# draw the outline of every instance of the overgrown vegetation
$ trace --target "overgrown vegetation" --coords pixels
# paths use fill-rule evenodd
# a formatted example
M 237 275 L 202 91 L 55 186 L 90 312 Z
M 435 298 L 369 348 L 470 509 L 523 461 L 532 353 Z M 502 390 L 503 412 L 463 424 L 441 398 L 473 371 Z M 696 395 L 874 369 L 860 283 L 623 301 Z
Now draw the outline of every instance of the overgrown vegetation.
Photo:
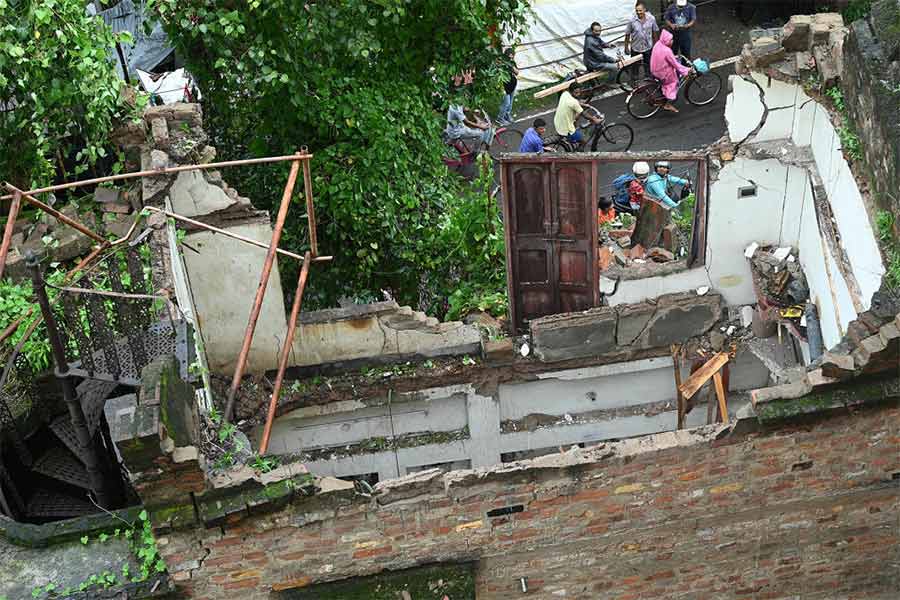
M 888 288 L 892 290 L 900 290 L 900 243 L 894 235 L 893 230 L 895 220 L 895 216 L 891 213 L 887 211 L 879 211 L 876 216 L 876 226 L 879 239 L 884 249 L 887 262 L 886 269 L 885 282 Z
M 147 511 L 143 509 L 139 514 L 137 520 L 131 523 L 123 521 L 125 527 L 117 528 L 111 533 L 101 533 L 93 539 L 88 536 L 81 536 L 80 543 L 85 546 L 96 543 L 103 544 L 115 539 L 126 540 L 137 564 L 138 572 L 132 572 L 132 562 L 127 559 L 117 573 L 109 570 L 92 574 L 75 586 L 63 586 L 57 582 L 50 582 L 32 589 L 31 598 L 65 598 L 77 592 L 85 592 L 93 590 L 108 589 L 114 586 L 147 581 L 152 576 L 165 573 L 167 568 L 164 561 L 159 554 Z
M 99 162 L 105 169 L 116 168 L 117 162 L 107 138 L 113 124 L 141 109 L 142 96 L 130 104 L 121 97 L 122 84 L 111 58 L 116 41 L 126 44 L 131 42 L 129 33 L 115 34 L 100 18 L 86 15 L 84 0 L 0 0 L 0 136 L 7 151 L 0 153 L 0 181 L 7 180 L 24 188 L 45 184 L 59 175 L 73 177 Z
M 529 4 L 523 0 L 399 0 L 296 3 L 288 0 L 251 1 L 238 7 L 223 0 L 180 1 L 156 0 L 151 5 L 203 91 L 206 126 L 223 159 L 291 153 L 306 145 L 314 155 L 312 167 L 320 249 L 335 256 L 308 290 L 304 305 L 312 308 L 336 304 L 339 298 L 381 299 L 383 289 L 400 302 L 432 310 L 449 308 L 445 299 L 467 278 L 472 299 L 487 290 L 498 292 L 496 272 L 503 272 L 502 262 L 483 280 L 476 279 L 487 270 L 469 262 L 495 256 L 491 218 L 474 221 L 475 200 L 462 191 L 465 183 L 448 172 L 441 159 L 445 110 L 452 99 L 462 99 L 467 106 L 496 111 L 507 70 L 499 39 L 513 39 L 524 27 Z M 283 165 L 231 171 L 232 183 L 262 208 L 273 209 L 287 172 Z M 305 213 L 299 204 L 291 212 L 282 243 L 298 252 L 308 246 Z M 475 82 L 461 90 L 450 89 L 453 76 L 473 68 Z M 282 275 L 288 295 L 297 280 L 296 264 L 282 263 Z
M 871 9 L 872 0 L 851 0 L 847 5 L 842 12 L 844 22 L 848 24 L 853 22 L 868 15 Z
M 842 123 L 836 130 L 841 141 L 842 148 L 848 158 L 852 160 L 861 160 L 863 157 L 862 145 L 859 137 L 856 133 L 850 120 L 844 100 L 843 92 L 839 87 L 834 86 L 827 89 L 825 93 L 831 100 L 835 109 L 840 113 L 842 119 Z

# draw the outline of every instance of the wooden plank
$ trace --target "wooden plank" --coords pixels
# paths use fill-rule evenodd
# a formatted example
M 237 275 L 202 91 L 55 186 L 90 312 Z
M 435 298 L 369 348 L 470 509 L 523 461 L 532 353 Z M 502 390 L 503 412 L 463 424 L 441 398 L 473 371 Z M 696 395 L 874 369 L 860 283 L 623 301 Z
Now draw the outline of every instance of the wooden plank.
M 728 424 L 729 422 L 727 407 L 726 393 L 724 387 L 723 379 L 721 371 L 716 371 L 713 377 L 715 386 L 719 409 L 723 423 Z
M 572 79 L 560 83 L 535 93 L 533 97 L 537 99 L 545 97 L 562 91 L 570 87 L 574 83 L 583 83 L 597 78 L 610 72 L 606 71 L 593 71 Z M 642 60 L 642 55 L 625 58 L 623 62 L 625 67 Z M 616 85 L 611 80 L 610 85 Z
M 730 356 L 726 353 L 720 352 L 689 377 L 679 388 L 682 394 L 686 399 L 690 399 L 704 384 L 728 362 Z
M 679 346 L 673 343 L 670 348 L 672 354 L 673 362 L 677 401 L 677 429 L 683 429 L 686 411 L 685 400 L 680 390 L 681 382 L 680 362 L 678 356 Z

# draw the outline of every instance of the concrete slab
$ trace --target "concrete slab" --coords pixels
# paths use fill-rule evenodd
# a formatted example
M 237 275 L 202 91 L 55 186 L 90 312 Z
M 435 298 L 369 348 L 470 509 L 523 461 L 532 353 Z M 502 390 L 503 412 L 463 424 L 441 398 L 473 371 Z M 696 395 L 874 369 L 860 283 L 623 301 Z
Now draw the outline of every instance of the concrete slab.
M 222 188 L 208 183 L 202 171 L 184 171 L 179 173 L 169 192 L 169 197 L 175 213 L 188 217 L 197 217 L 228 210 L 238 203 L 229 197 Z
M 584 312 L 544 317 L 531 322 L 531 332 L 536 356 L 544 361 L 549 362 L 602 354 L 614 350 L 616 346 L 615 330 L 617 319 L 616 312 L 608 308 L 596 308 Z

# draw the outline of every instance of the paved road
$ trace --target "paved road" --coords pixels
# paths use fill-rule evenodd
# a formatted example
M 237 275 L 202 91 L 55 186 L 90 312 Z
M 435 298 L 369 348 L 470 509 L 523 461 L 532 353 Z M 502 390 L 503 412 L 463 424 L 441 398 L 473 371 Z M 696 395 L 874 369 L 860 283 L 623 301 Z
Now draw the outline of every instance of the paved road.
M 677 114 L 661 111 L 653 117 L 640 121 L 632 118 L 627 112 L 625 105 L 626 94 L 620 94 L 596 101 L 594 105 L 612 122 L 626 122 L 633 128 L 635 135 L 632 151 L 663 150 L 689 150 L 703 147 L 716 141 L 727 131 L 724 116 L 728 76 L 734 73 L 733 65 L 725 65 L 713 70 L 723 78 L 723 88 L 716 101 L 707 106 L 697 107 L 689 104 L 681 97 L 675 105 L 681 110 Z M 517 127 L 524 131 L 534 119 L 533 113 L 517 119 Z M 552 113 L 543 117 L 549 124 L 548 129 L 552 130 Z

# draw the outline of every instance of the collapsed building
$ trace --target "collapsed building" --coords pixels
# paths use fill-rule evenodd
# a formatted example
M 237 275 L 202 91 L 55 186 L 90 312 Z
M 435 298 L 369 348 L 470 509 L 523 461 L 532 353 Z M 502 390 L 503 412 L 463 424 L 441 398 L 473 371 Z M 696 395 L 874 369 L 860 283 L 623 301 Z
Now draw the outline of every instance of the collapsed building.
M 138 245 L 147 244 L 148 280 L 139 290 L 141 264 L 124 256 L 133 279 L 112 291 L 130 295 L 119 309 L 134 311 L 133 327 L 117 329 L 97 310 L 90 323 L 97 340 L 69 336 L 80 350 L 69 371 L 85 379 L 78 394 L 90 433 L 126 472 L 117 506 L 144 505 L 167 571 L 156 579 L 130 585 L 129 593 L 195 598 L 511 598 L 852 596 L 892 598 L 900 584 L 896 571 L 900 420 L 900 299 L 889 285 L 864 166 L 881 173 L 882 154 L 849 159 L 836 116 L 817 93 L 802 86 L 814 64 L 824 81 L 841 76 L 878 42 L 866 21 L 847 29 L 837 15 L 792 18 L 786 29 L 755 34 L 729 83 L 726 138 L 702 152 L 505 157 L 502 168 L 511 336 L 486 315 L 448 324 L 391 301 L 288 315 L 277 272 L 258 285 L 273 248 L 271 219 L 226 183 L 227 172 L 190 166 L 214 162 L 216 150 L 206 144 L 199 106 L 179 104 L 148 109 L 143 122 L 120 132 L 122 146 L 149 174 L 135 187 L 97 193 L 120 214 L 151 212 Z M 17 545 L 58 545 L 117 526 L 73 492 L 94 486 L 66 420 L 25 409 L 8 411 L 1 466 L 4 538 Z M 684 227 L 638 219 L 626 235 L 597 230 L 599 189 L 622 166 L 643 158 L 668 160 L 691 171 L 697 199 Z M 235 430 L 223 437 L 218 399 L 244 358 L 247 374 L 235 396 Z M 633 252 L 632 241 L 649 235 L 666 260 Z M 62 499 L 24 479 L 56 478 L 70 495 Z M 858 76 L 846 102 L 865 103 L 873 82 Z M 286 379 L 271 411 L 270 378 Z M 167 307 L 134 306 L 157 295 L 163 289 Z M 26 254 L 13 248 L 10 261 L 25 271 Z M 253 455 L 264 437 L 272 462 Z M 254 334 L 246 336 L 247 314 L 257 314 Z M 309 281 L 328 275 L 326 256 Z M 869 122 L 865 135 L 882 136 L 879 122 Z

